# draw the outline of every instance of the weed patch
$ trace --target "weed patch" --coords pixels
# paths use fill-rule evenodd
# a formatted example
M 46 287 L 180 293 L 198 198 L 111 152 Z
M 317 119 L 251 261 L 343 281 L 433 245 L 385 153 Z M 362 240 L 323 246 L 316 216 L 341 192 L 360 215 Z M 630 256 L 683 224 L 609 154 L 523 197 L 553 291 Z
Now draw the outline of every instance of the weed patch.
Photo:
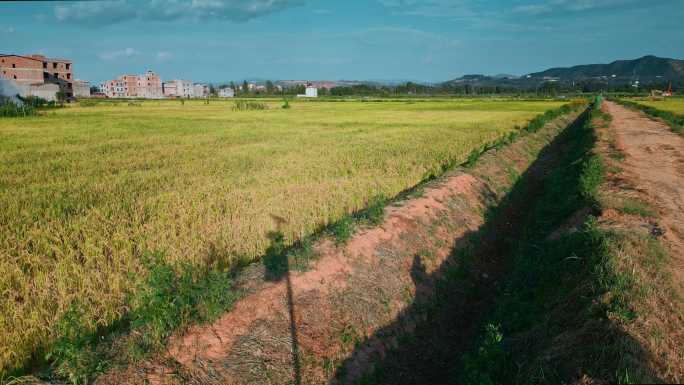
M 46 355 L 55 375 L 77 385 L 90 383 L 97 375 L 105 371 L 112 362 L 121 361 L 128 357 L 135 360 L 141 359 L 163 347 L 168 337 L 174 332 L 194 322 L 210 322 L 229 309 L 240 294 L 233 289 L 230 274 L 214 270 L 201 270 L 185 264 L 177 270 L 165 262 L 163 252 L 145 254 L 144 263 L 148 270 L 147 276 L 143 279 L 130 302 L 133 309 L 115 325 L 110 325 L 107 329 L 95 330 L 88 326 L 82 314 L 81 306 L 75 302 L 58 322 L 56 329 L 57 338 L 53 346 Z M 124 338 L 127 342 L 123 351 L 112 345 L 116 338 Z
M 266 103 L 244 100 L 239 100 L 234 102 L 233 110 L 238 111 L 263 110 L 269 109 Z

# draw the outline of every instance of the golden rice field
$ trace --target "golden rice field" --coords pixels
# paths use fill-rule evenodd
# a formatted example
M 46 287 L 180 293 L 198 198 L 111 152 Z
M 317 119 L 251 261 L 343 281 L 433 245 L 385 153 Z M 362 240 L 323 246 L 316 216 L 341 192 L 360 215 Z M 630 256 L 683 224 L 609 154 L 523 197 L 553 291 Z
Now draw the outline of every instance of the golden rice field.
M 92 325 L 107 325 L 128 311 L 127 297 L 144 271 L 139 257 L 148 251 L 162 251 L 170 264 L 185 262 L 198 265 L 219 261 L 228 266 L 238 261 L 251 261 L 263 254 L 268 244 L 267 233 L 277 228 L 274 217 L 286 220 L 281 228 L 290 242 L 363 207 L 376 194 L 391 197 L 441 169 L 441 165 L 452 160 L 463 161 L 472 149 L 526 124 L 534 116 L 560 106 L 561 102 L 497 100 L 453 100 L 374 102 L 328 102 L 294 101 L 291 109 L 280 109 L 281 101 L 271 100 L 267 111 L 232 111 L 232 102 L 152 101 L 133 106 L 125 102 L 92 106 L 71 106 L 37 117 L 0 119 L 0 326 L 0 373 L 25 364 L 32 353 L 51 341 L 55 322 L 74 300 L 86 304 L 86 320 Z
M 684 98 L 678 97 L 671 98 L 673 97 L 660 100 L 642 99 L 632 99 L 634 102 L 651 107 L 664 111 L 666 111 L 680 115 L 684 115 Z

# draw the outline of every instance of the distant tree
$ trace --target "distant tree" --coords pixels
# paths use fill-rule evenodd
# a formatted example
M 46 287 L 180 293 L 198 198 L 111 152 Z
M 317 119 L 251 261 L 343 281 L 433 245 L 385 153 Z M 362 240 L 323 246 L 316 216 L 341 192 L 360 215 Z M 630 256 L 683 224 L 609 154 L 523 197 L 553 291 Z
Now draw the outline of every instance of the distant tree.
M 248 84 L 246 80 L 244 80 L 243 83 L 242 87 L 242 91 L 243 93 L 247 93 L 249 92 L 249 88 Z
M 267 80 L 265 84 L 266 90 L 268 94 L 272 94 L 275 88 L 275 87 L 272 81 L 268 80 Z
M 214 96 L 217 95 L 217 91 L 213 84 L 210 84 L 209 87 L 209 92 L 210 96 Z
M 90 90 L 91 95 L 95 93 L 101 92 L 100 91 L 99 87 L 93 86 L 92 87 L 91 85 Z

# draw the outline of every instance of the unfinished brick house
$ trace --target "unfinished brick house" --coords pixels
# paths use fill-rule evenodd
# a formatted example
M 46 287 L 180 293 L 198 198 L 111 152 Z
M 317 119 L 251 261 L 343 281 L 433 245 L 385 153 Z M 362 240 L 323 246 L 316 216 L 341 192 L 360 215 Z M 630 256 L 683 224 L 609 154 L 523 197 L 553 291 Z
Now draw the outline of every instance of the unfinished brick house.
M 18 84 L 30 84 L 43 83 L 44 81 L 43 68 L 43 62 L 37 59 L 16 55 L 0 55 L 0 76 L 3 78 L 13 80 Z
M 122 75 L 119 79 L 123 84 L 124 97 L 138 97 L 138 75 Z
M 43 84 L 57 84 L 67 98 L 73 97 L 73 66 L 71 60 L 48 58 L 42 55 L 29 55 L 27 56 L 0 54 L 0 77 L 11 80 L 16 83 L 23 96 L 34 95 L 30 90 L 40 89 Z M 52 87 L 42 87 L 48 89 L 55 89 Z

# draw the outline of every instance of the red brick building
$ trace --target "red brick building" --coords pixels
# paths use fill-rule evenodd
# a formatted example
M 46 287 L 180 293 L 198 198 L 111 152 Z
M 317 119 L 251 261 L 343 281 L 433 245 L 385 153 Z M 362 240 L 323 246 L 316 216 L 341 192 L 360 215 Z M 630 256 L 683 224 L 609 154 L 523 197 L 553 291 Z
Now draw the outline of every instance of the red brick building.
M 15 55 L 4 55 L 0 54 L 0 77 L 12 80 L 19 85 L 38 85 L 46 83 L 58 84 L 61 91 L 65 93 L 67 97 L 73 97 L 73 65 L 71 60 L 48 58 L 42 55 L 31 55 L 27 56 Z
M 118 79 L 123 82 L 124 93 L 124 97 L 129 97 L 129 98 L 138 96 L 138 81 L 139 79 L 137 75 L 123 75 Z
M 44 83 L 43 66 L 43 62 L 38 59 L 16 55 L 0 55 L 0 77 L 12 80 L 19 84 L 33 84 Z

